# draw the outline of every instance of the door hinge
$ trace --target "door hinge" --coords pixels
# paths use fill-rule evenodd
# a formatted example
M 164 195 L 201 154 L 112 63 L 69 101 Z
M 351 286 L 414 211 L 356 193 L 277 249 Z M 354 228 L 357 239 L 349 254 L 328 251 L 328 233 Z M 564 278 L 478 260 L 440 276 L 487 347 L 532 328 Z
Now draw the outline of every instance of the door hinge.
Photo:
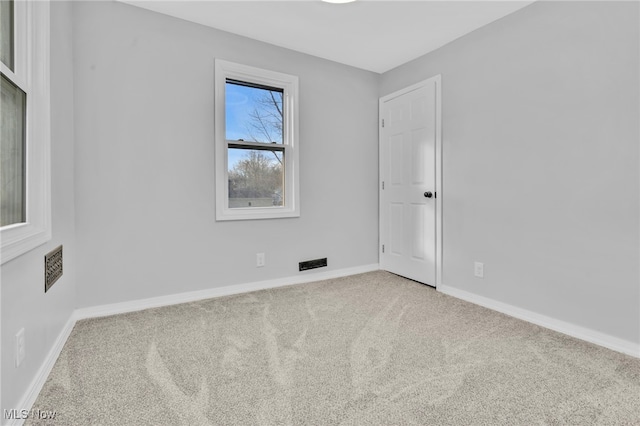
M 381 121 L 381 125 L 384 129 L 385 125 L 385 122 L 383 118 Z
M 385 188 L 385 183 L 383 180 L 381 186 L 382 190 L 386 189 Z
M 385 246 L 383 243 L 382 248 L 382 253 L 385 253 Z

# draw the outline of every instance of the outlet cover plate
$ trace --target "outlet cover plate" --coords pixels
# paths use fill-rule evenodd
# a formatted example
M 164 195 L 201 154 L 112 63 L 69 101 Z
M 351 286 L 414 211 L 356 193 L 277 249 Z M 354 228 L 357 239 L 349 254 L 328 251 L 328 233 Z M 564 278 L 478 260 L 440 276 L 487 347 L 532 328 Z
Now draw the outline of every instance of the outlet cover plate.
M 484 276 L 484 263 L 480 262 L 475 262 L 474 265 L 474 273 L 475 277 L 479 278 L 483 278 Z

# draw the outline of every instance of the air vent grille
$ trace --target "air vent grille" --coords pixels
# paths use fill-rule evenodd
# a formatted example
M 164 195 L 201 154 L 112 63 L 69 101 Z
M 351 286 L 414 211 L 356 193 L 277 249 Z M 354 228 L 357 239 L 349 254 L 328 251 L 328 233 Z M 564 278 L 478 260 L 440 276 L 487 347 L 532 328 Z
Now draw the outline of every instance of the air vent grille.
M 63 274 L 63 249 L 62 245 L 45 255 L 45 294 L 53 285 Z
M 299 262 L 299 271 L 303 271 L 316 268 L 325 267 L 327 266 L 327 258 L 323 258 L 319 259 L 311 260 L 307 261 Z

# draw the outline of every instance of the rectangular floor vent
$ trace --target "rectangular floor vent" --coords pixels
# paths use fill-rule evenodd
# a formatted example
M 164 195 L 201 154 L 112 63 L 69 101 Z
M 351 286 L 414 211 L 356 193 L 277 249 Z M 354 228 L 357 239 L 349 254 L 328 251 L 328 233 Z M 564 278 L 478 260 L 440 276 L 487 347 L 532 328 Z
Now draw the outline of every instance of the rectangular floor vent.
M 311 260 L 307 261 L 299 262 L 299 271 L 303 271 L 327 266 L 327 258 L 323 258 L 319 259 Z
M 62 245 L 45 255 L 45 294 L 53 285 L 63 274 L 63 249 Z

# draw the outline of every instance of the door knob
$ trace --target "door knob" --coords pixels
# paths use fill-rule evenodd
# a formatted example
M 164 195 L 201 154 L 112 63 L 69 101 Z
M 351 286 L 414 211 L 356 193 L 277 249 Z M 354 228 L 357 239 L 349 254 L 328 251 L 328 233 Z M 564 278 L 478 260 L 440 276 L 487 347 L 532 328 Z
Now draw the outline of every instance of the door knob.
M 433 194 L 432 192 L 428 191 L 426 192 L 424 192 L 424 197 L 428 198 L 432 198 Z

